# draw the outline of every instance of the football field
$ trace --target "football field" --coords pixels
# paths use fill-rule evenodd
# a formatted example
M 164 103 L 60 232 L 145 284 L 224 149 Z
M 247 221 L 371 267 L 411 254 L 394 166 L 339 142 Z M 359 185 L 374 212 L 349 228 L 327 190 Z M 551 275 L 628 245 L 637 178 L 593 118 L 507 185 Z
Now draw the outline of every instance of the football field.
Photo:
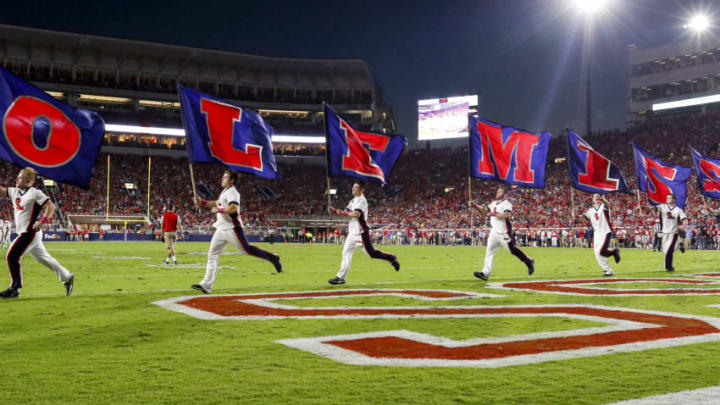
M 481 266 L 485 248 L 460 247 L 378 246 L 397 255 L 403 268 L 396 273 L 387 262 L 370 259 L 358 249 L 345 286 L 330 286 L 326 281 L 334 276 L 340 263 L 341 245 L 258 244 L 281 256 L 285 271 L 277 275 L 270 263 L 228 249 L 220 259 L 220 270 L 212 294 L 202 295 L 188 287 L 203 278 L 208 243 L 179 243 L 178 266 L 163 266 L 164 246 L 158 242 L 118 242 L 46 243 L 49 252 L 76 275 L 75 292 L 68 298 L 54 274 L 27 255 L 23 261 L 24 287 L 19 298 L 0 301 L 0 388 L 7 404 L 87 403 L 398 404 L 564 404 L 603 404 L 720 385 L 720 251 L 689 251 L 675 256 L 676 274 L 664 273 L 661 253 L 625 249 L 614 279 L 603 279 L 591 249 L 524 249 L 536 262 L 536 273 L 530 278 L 524 265 L 504 250 L 499 252 L 488 284 L 472 276 Z M 10 280 L 5 270 L 0 278 L 3 289 Z

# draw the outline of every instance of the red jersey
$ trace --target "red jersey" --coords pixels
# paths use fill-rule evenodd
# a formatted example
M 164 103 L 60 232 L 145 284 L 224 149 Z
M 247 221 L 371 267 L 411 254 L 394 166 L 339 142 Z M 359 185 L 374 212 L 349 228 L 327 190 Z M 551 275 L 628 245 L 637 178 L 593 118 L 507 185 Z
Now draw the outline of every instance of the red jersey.
M 163 218 L 163 232 L 177 232 L 177 228 L 178 216 L 174 213 L 169 211 L 164 213 Z

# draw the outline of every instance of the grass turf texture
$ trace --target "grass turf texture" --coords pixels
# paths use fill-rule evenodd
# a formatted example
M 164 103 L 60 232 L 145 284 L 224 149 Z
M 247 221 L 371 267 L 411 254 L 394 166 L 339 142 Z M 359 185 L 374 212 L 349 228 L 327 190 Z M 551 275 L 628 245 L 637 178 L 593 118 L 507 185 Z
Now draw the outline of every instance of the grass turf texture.
M 0 301 L 2 364 L 0 387 L 8 403 L 170 403 L 230 403 L 357 404 L 361 403 L 596 404 L 711 386 L 720 384 L 720 343 L 708 343 L 492 369 L 456 368 L 414 368 L 347 365 L 275 343 L 282 339 L 404 329 L 458 339 L 500 336 L 594 327 L 598 323 L 559 317 L 536 318 L 528 317 L 509 318 L 217 321 L 200 320 L 150 304 L 155 300 L 197 293 L 188 287 L 202 279 L 208 243 L 179 243 L 178 267 L 160 265 L 166 250 L 160 243 L 56 243 L 45 244 L 54 256 L 77 275 L 75 293 L 68 299 L 55 275 L 28 256 L 23 260 L 25 286 L 19 299 Z M 573 296 L 489 289 L 471 273 L 480 269 L 485 248 L 451 247 L 380 247 L 398 256 L 403 268 L 397 273 L 386 262 L 371 260 L 358 250 L 346 286 L 330 287 L 326 280 L 335 276 L 340 261 L 341 245 L 262 245 L 281 256 L 286 272 L 277 276 L 269 262 L 231 254 L 220 257 L 221 268 L 213 293 L 222 294 L 319 290 L 345 288 L 387 288 L 438 289 L 495 293 L 505 297 L 422 302 L 407 298 L 389 296 L 280 301 L 287 305 L 310 306 L 514 305 L 591 304 L 720 317 L 720 309 L 706 306 L 720 303 L 720 296 L 673 296 L 634 297 Z M 525 249 L 536 261 L 536 274 L 528 278 L 525 266 L 506 252 L 498 252 L 491 281 L 601 278 L 591 249 Z M 622 263 L 613 266 L 619 278 L 675 277 L 691 273 L 719 271 L 720 251 L 690 251 L 675 258 L 676 275 L 663 272 L 662 254 L 624 249 Z M 689 288 L 688 284 L 626 284 L 625 288 Z M 0 283 L 9 283 L 6 272 Z

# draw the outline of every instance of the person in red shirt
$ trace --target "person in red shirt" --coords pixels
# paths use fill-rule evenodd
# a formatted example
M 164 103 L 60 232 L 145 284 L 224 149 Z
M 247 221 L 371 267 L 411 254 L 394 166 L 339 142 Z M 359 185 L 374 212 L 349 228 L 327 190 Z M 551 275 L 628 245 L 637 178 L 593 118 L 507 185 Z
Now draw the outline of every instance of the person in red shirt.
M 171 258 L 174 265 L 177 265 L 177 261 L 175 251 L 175 243 L 177 239 L 177 231 L 182 232 L 182 227 L 181 222 L 177 214 L 174 212 L 175 208 L 173 205 L 169 204 L 165 207 L 165 212 L 162 218 L 162 229 L 166 247 L 168 250 L 167 258 L 162 262 L 169 265 Z

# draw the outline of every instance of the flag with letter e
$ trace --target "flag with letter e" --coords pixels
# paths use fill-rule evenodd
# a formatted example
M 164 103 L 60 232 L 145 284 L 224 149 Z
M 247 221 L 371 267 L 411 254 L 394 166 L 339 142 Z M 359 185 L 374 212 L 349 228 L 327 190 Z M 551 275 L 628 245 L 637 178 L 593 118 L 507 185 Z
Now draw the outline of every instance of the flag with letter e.
M 392 169 L 406 145 L 406 138 L 400 135 L 378 133 L 358 130 L 341 117 L 325 103 L 324 107 L 325 125 L 326 150 L 328 177 L 353 177 L 372 182 L 387 184 Z
M 702 155 L 698 151 L 691 147 L 690 149 L 696 171 L 696 175 L 698 183 L 698 188 L 702 194 L 708 197 L 717 199 L 720 198 L 720 160 L 712 159 Z
M 629 189 L 623 176 L 617 165 L 596 151 L 584 140 L 572 131 L 568 130 L 567 142 L 568 146 L 568 161 L 570 178 L 574 187 L 579 190 L 592 193 L 598 193 L 603 194 L 615 192 L 621 192 L 630 193 Z
M 183 123 L 185 129 L 189 163 L 217 162 L 232 170 L 248 173 L 271 179 L 278 179 L 282 176 L 277 169 L 271 142 L 273 130 L 258 113 L 236 106 L 210 95 L 178 85 L 178 89 Z
M 676 198 L 676 205 L 684 209 L 686 200 L 687 189 L 686 188 L 686 181 L 692 173 L 691 169 L 675 165 L 669 165 L 653 157 L 646 152 L 633 142 L 635 161 L 639 190 L 647 193 L 649 202 L 653 205 L 657 205 L 666 203 L 666 196 L 672 193 Z
M 93 169 L 105 132 L 104 122 L 98 114 L 69 106 L 0 67 L 0 113 L 2 117 L 2 136 L 0 136 L 0 158 L 21 167 L 33 167 L 40 175 L 54 180 L 79 186 L 85 189 L 89 189 Z
M 551 136 L 549 132 L 535 133 L 518 130 L 512 127 L 505 126 L 473 116 L 469 116 L 469 151 L 470 177 L 491 179 L 498 180 L 507 184 L 535 188 L 545 188 L 545 168 L 548 149 Z

